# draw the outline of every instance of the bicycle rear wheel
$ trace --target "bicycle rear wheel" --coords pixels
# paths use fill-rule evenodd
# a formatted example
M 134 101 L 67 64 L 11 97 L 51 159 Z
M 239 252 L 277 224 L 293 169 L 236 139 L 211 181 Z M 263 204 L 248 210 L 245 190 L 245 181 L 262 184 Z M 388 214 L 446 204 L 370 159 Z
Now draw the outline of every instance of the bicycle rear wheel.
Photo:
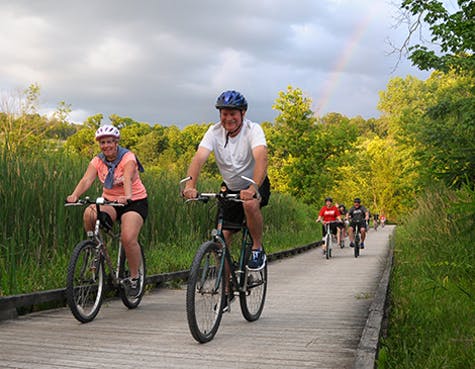
M 223 255 L 220 247 L 216 242 L 208 241 L 201 245 L 194 258 L 190 271 L 187 289 L 186 300 L 186 304 L 187 318 L 190 331 L 194 339 L 201 343 L 207 342 L 213 339 L 219 327 L 223 312 L 222 311 L 225 297 L 224 278 L 224 270 L 220 270 Z
M 104 270 L 103 256 L 98 252 L 96 244 L 90 240 L 86 240 L 77 244 L 73 251 L 68 267 L 66 292 L 67 302 L 74 317 L 80 322 L 85 323 L 92 321 L 98 313 L 101 307 L 104 288 L 105 275 Z
M 267 262 L 261 270 L 250 270 L 246 267 L 246 275 L 243 282 L 246 283 L 244 291 L 240 293 L 240 303 L 242 315 L 246 320 L 251 322 L 257 320 L 260 316 L 263 310 L 266 296 L 267 286 Z
M 124 305 L 130 309 L 136 308 L 140 303 L 144 294 L 145 288 L 146 267 L 145 256 L 142 248 L 140 245 L 140 252 L 141 258 L 139 266 L 139 285 L 140 291 L 135 297 L 129 296 L 127 292 L 127 288 L 121 284 L 119 288 L 119 293 L 121 298 Z M 125 251 L 122 246 L 119 266 L 120 270 L 119 273 L 119 277 L 121 281 L 125 279 L 130 277 L 130 271 L 125 253 Z

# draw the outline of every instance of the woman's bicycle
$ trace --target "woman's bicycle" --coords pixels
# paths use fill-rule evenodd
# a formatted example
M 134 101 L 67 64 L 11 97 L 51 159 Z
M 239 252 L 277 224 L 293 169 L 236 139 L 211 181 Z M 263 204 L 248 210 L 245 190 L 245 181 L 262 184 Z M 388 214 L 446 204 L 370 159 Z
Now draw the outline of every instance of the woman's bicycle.
M 263 311 L 267 287 L 267 263 L 260 270 L 251 270 L 246 266 L 251 254 L 252 240 L 248 229 L 245 223 L 237 225 L 236 230 L 242 230 L 242 239 L 239 259 L 235 261 L 232 255 L 223 235 L 223 205 L 230 201 L 241 201 L 238 194 L 219 192 L 217 193 L 200 193 L 196 198 L 185 201 L 198 201 L 206 203 L 213 199 L 217 201 L 218 211 L 216 226 L 211 233 L 211 240 L 204 242 L 198 249 L 194 257 L 190 270 L 186 296 L 186 309 L 189 328 L 194 339 L 201 343 L 207 342 L 213 339 L 220 325 L 224 308 L 229 309 L 231 300 L 238 294 L 242 314 L 247 321 L 256 321 Z M 192 178 L 188 177 L 179 182 L 181 187 Z M 256 183 L 247 177 L 242 177 L 252 183 L 258 191 Z M 228 286 L 230 292 L 226 291 Z
M 106 200 L 100 196 L 95 201 L 86 197 L 74 203 L 65 203 L 65 206 L 86 206 L 95 203 L 98 216 L 95 225 L 94 231 L 88 232 L 88 238 L 80 242 L 75 246 L 68 265 L 66 293 L 67 302 L 73 315 L 79 322 L 86 323 L 92 321 L 99 312 L 104 297 L 108 289 L 112 285 L 113 289 L 118 291 L 124 305 L 130 309 L 136 308 L 141 302 L 144 292 L 146 270 L 144 253 L 141 246 L 141 258 L 139 266 L 139 292 L 133 296 L 129 296 L 128 291 L 130 284 L 130 274 L 125 252 L 120 239 L 120 233 L 114 233 L 112 221 L 107 213 L 99 211 L 102 205 L 123 206 L 123 204 Z M 108 248 L 109 243 L 118 245 L 116 266 L 114 267 Z M 109 273 L 106 276 L 105 265 L 109 266 Z
M 328 222 L 324 224 L 325 230 L 324 242 L 326 246 L 325 256 L 327 260 L 328 259 L 332 257 L 332 252 L 333 246 L 337 244 L 337 242 L 334 236 L 331 232 L 331 225 L 334 224 L 338 224 L 341 222 L 333 221 L 332 222 Z M 344 243 L 342 244 L 343 241 L 341 239 L 340 243 L 340 247 L 342 248 L 344 247 Z

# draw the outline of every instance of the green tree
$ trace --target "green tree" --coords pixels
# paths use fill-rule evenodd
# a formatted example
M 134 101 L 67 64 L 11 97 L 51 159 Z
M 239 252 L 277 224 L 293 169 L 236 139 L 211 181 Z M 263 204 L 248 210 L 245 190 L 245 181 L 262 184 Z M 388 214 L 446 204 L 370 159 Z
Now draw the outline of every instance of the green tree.
M 409 59 L 422 70 L 436 69 L 443 71 L 448 71 L 452 69 L 470 71 L 472 74 L 475 70 L 475 59 L 474 55 L 475 45 L 475 2 L 471 0 L 457 0 L 458 10 L 450 14 L 442 1 L 432 0 L 404 0 L 401 7 L 417 18 L 410 24 L 410 33 L 402 49 L 408 46 L 412 35 L 420 29 L 424 23 L 428 25 L 432 36 L 431 41 L 433 45 L 437 45 L 437 50 L 429 49 L 426 45 L 418 44 L 408 47 Z
M 459 186 L 466 180 L 474 181 L 475 177 L 475 151 L 473 138 L 475 134 L 474 130 L 475 108 L 474 92 L 475 80 L 472 75 L 463 75 L 452 72 L 448 73 L 434 72 L 428 80 L 422 81 L 414 77 L 392 79 L 389 83 L 386 91 L 382 92 L 378 107 L 385 114 L 385 118 L 389 123 L 389 135 L 397 141 L 400 149 L 413 153 L 414 168 L 420 175 L 420 185 L 436 180 L 442 180 L 450 186 Z

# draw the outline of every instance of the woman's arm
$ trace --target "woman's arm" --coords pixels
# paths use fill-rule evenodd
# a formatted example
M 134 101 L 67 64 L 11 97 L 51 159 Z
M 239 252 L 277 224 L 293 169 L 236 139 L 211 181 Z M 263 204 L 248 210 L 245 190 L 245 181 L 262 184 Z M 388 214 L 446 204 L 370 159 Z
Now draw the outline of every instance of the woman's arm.
M 91 186 L 97 176 L 97 171 L 95 167 L 90 163 L 85 173 L 82 178 L 77 185 L 72 194 L 69 195 L 66 200 L 68 202 L 76 202 L 82 194 L 88 190 Z

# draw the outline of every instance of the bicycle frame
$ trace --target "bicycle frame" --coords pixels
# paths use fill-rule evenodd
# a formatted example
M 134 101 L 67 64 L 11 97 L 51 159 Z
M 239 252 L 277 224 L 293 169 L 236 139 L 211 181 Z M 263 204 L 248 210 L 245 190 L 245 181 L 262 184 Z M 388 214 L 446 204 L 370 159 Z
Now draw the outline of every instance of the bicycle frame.
M 247 278 L 247 274 L 244 270 L 247 258 L 246 252 L 248 247 L 252 245 L 252 239 L 245 223 L 239 226 L 238 230 L 242 230 L 242 237 L 240 255 L 238 263 L 238 269 L 236 269 L 236 264 L 230 252 L 225 240 L 223 232 L 224 219 L 223 210 L 223 203 L 227 201 L 240 201 L 238 194 L 210 193 L 201 193 L 197 199 L 188 199 L 187 201 L 199 200 L 202 198 L 216 198 L 218 201 L 218 213 L 216 227 L 211 233 L 213 241 L 221 245 L 221 251 L 222 255 L 215 287 L 214 292 L 218 291 L 222 277 L 225 272 L 226 262 L 229 268 L 231 279 L 231 286 L 234 292 L 247 292 L 247 280 L 241 280 L 242 274 Z M 247 180 L 255 187 L 258 200 L 260 196 L 256 183 L 252 179 L 242 176 L 243 179 Z M 188 177 L 180 181 L 181 186 L 192 178 Z
M 112 280 L 113 286 L 116 287 L 120 284 L 120 264 L 121 256 L 123 251 L 122 244 L 119 233 L 113 233 L 112 229 L 105 225 L 98 215 L 94 227 L 94 231 L 89 231 L 87 235 L 89 239 L 96 243 L 96 251 L 97 255 L 95 259 L 99 260 L 102 255 L 109 269 Z M 106 203 L 105 199 L 99 198 L 94 202 L 87 197 L 84 200 L 77 203 L 64 204 L 68 206 L 91 204 L 95 204 L 96 208 L 96 214 L 101 214 L 100 206 L 107 204 L 113 206 L 123 206 L 123 204 L 115 203 Z M 118 248 L 117 263 L 115 269 L 111 258 L 104 235 L 110 236 L 111 240 L 118 240 Z
M 222 198 L 218 198 L 218 216 L 216 228 L 212 230 L 212 240 L 221 245 L 221 251 L 222 255 L 215 286 L 214 288 L 214 292 L 218 291 L 227 264 L 229 268 L 231 280 L 231 286 L 233 291 L 242 292 L 246 292 L 247 280 L 241 280 L 243 274 L 246 278 L 248 276 L 244 271 L 246 264 L 246 251 L 248 246 L 252 245 L 252 240 L 248 229 L 245 224 L 241 225 L 240 229 L 242 232 L 242 237 L 240 255 L 239 260 L 237 264 L 238 268 L 236 268 L 236 264 L 230 252 L 225 240 L 223 232 L 224 216 L 223 218 L 222 202 L 226 201 L 234 201 L 232 200 L 228 200 L 224 197 Z M 201 194 L 205 196 L 209 194 Z

